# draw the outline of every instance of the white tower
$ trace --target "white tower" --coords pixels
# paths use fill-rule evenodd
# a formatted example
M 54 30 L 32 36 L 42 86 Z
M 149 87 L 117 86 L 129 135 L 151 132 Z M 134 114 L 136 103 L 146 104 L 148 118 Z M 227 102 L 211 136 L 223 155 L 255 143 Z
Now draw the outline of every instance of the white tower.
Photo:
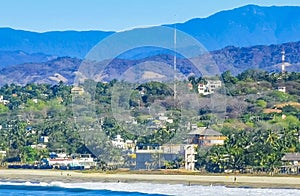
M 285 53 L 284 48 L 281 53 L 282 55 L 282 61 L 281 70 L 283 74 L 285 71 Z
M 177 65 L 176 59 L 177 61 L 176 57 L 177 59 L 176 54 L 176 27 L 175 25 L 174 32 L 174 57 L 173 61 L 174 60 L 173 64 L 174 68 L 173 66 L 174 72 L 174 100 L 175 100 L 177 95 L 176 78 L 176 71 L 177 67 L 176 63 Z

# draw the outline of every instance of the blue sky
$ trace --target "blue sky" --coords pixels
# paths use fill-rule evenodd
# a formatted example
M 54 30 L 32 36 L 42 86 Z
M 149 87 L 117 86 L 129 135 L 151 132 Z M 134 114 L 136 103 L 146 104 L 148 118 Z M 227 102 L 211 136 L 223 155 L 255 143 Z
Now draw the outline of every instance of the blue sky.
M 136 27 L 175 23 L 176 22 L 183 22 L 196 17 L 201 18 L 206 17 L 222 10 L 227 10 L 249 4 L 253 4 L 267 6 L 276 5 L 280 6 L 285 5 L 296 5 L 300 6 L 300 0 L 1 0 L 0 13 L 0 27 L 9 27 L 17 29 L 36 31 L 40 32 L 58 30 L 109 30 L 118 31 Z

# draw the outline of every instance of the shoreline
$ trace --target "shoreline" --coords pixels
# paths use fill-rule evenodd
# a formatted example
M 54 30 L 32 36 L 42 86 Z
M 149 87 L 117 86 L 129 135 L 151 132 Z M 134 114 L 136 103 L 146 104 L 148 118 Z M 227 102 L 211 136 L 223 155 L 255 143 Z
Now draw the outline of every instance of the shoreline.
M 181 184 L 189 186 L 193 185 L 216 186 L 224 186 L 232 188 L 281 188 L 300 189 L 300 177 L 288 177 L 284 176 L 280 177 L 276 176 L 256 176 L 234 175 L 203 175 L 197 174 L 193 175 L 175 174 L 141 174 L 119 173 L 110 174 L 104 173 L 84 173 L 79 171 L 43 170 L 10 169 L 0 169 L 0 181 L 18 181 L 22 182 L 26 181 L 35 182 L 44 182 L 48 183 L 53 182 L 75 183 L 92 182 L 113 182 L 134 183 L 145 182 L 157 184 Z M 233 181 L 235 177 L 237 181 Z

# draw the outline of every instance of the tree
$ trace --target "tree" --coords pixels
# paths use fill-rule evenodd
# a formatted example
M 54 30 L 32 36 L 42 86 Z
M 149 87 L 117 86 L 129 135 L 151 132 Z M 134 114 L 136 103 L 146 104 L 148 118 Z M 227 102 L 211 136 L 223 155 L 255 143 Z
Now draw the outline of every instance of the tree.
M 27 163 L 34 163 L 34 162 L 39 160 L 40 157 L 39 156 L 38 150 L 29 146 L 26 146 L 21 148 L 20 157 L 22 162 Z
M 226 71 L 221 74 L 221 78 L 225 84 L 226 86 L 230 86 L 236 84 L 238 81 L 238 79 L 232 75 L 232 73 L 228 70 Z
M 7 113 L 9 110 L 10 109 L 6 106 L 2 104 L 0 104 L 0 114 L 5 113 Z

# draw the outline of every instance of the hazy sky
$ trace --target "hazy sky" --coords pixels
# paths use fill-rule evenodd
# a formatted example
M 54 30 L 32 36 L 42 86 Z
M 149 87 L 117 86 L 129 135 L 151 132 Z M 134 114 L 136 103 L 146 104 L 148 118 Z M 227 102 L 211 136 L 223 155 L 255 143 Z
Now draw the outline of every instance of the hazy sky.
M 296 5 L 300 6 L 300 0 L 1 0 L 0 13 L 0 27 L 9 27 L 19 29 L 43 32 L 57 30 L 109 30 L 118 31 L 135 27 L 174 23 L 177 22 L 184 22 L 192 18 L 198 17 L 203 18 L 222 10 L 227 10 L 249 4 L 264 5 L 264 6 L 277 5 Z

